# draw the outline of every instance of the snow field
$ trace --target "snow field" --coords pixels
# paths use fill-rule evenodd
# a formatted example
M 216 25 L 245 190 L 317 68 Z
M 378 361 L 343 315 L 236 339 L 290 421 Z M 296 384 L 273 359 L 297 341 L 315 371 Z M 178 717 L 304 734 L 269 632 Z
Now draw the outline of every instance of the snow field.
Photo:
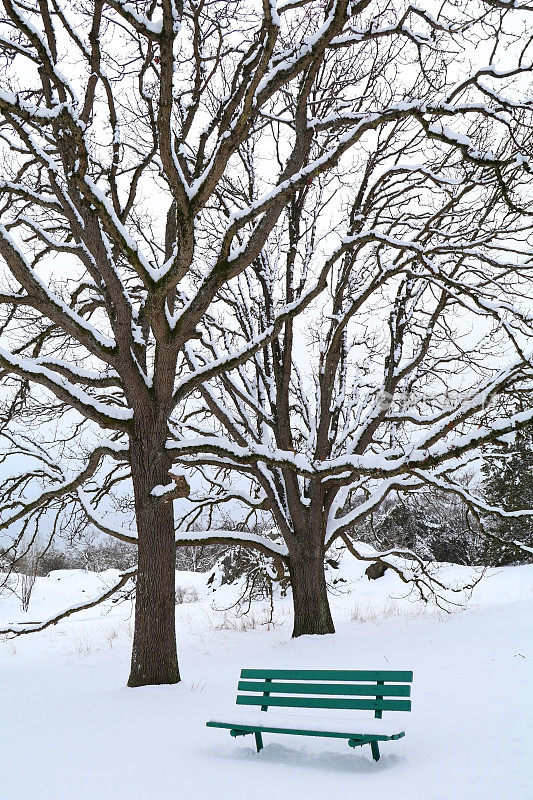
M 313 799 L 348 795 L 416 800 L 526 800 L 533 798 L 533 769 L 531 765 L 533 701 L 533 566 L 491 570 L 476 588 L 468 608 L 447 615 L 400 597 L 402 590 L 393 575 L 370 583 L 363 574 L 364 566 L 353 562 L 346 592 L 331 597 L 337 632 L 334 636 L 291 638 L 290 599 L 277 601 L 274 626 L 265 624 L 268 615 L 265 604 L 255 602 L 247 616 L 239 617 L 229 608 L 236 592 L 232 586 L 208 593 L 205 574 L 177 573 L 177 583 L 199 599 L 177 606 L 181 685 L 126 689 L 132 623 L 130 603 L 112 604 L 86 612 L 38 635 L 0 641 L 0 800 L 213 800 L 285 797 Z M 382 760 L 373 763 L 369 747 L 352 750 L 342 740 L 264 735 L 265 749 L 256 755 L 253 737 L 234 739 L 225 731 L 205 728 L 205 721 L 233 712 L 237 680 L 241 667 L 414 669 L 413 712 L 400 715 L 407 735 L 399 741 L 382 744 Z M 35 621 L 101 590 L 103 585 L 116 579 L 116 572 L 96 573 L 56 572 L 37 581 L 28 615 L 23 615 L 13 594 L 0 598 L 0 622 Z M 442 565 L 442 577 L 463 579 L 466 569 Z

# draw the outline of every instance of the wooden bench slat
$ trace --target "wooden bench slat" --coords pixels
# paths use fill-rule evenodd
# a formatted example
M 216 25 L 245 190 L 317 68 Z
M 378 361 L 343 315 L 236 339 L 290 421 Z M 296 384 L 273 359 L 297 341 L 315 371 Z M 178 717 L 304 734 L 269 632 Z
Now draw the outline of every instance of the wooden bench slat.
M 368 671 L 356 670 L 294 670 L 272 669 L 242 669 L 240 677 L 244 679 L 280 679 L 300 681 L 305 680 L 315 681 L 319 680 L 330 681 L 364 681 L 413 682 L 413 671 L 405 671 L 375 670 Z
M 342 698 L 293 697 L 237 695 L 236 704 L 241 705 L 313 708 L 348 709 L 381 711 L 385 710 L 406 711 L 411 711 L 411 700 L 353 700 Z
M 268 717 L 265 717 L 265 725 L 249 725 L 237 723 L 212 721 L 206 723 L 206 727 L 221 728 L 235 730 L 234 736 L 244 734 L 239 732 L 253 733 L 257 731 L 264 733 L 276 733 L 283 734 L 312 736 L 326 738 L 337 738 L 348 739 L 357 738 L 353 733 L 312 730 L 297 727 L 292 729 L 287 727 L 268 726 Z M 389 735 L 383 734 L 364 734 L 365 739 L 377 741 L 386 741 L 397 740 L 405 736 L 405 732 L 397 732 L 399 733 Z
M 330 695 L 363 696 L 384 696 L 409 697 L 411 689 L 410 684 L 379 686 L 375 684 L 350 684 L 336 683 L 332 684 L 308 683 L 265 682 L 239 681 L 237 690 L 248 692 L 264 692 L 282 694 Z

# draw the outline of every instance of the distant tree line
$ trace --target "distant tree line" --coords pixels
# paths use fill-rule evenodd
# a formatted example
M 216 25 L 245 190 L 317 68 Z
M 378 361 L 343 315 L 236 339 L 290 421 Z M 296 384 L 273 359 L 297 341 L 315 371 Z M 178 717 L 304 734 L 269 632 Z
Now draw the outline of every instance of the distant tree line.
M 505 510 L 509 516 L 486 513 L 482 518 L 473 514 L 462 498 L 453 493 L 427 488 L 417 493 L 390 495 L 377 511 L 351 532 L 351 538 L 373 545 L 381 552 L 393 549 L 411 550 L 424 560 L 467 565 L 499 566 L 533 562 L 522 549 L 513 545 L 514 539 L 533 547 L 533 517 L 513 513 L 533 509 L 533 428 L 516 434 L 514 442 L 495 448 L 486 455 L 480 471 L 479 492 L 489 505 Z M 242 547 L 211 544 L 196 544 L 176 548 L 176 570 L 211 573 L 209 577 L 214 581 L 215 569 L 218 584 L 232 583 L 245 577 L 251 599 L 269 598 L 274 583 L 278 582 L 284 593 L 288 587 L 287 575 L 267 557 Z M 127 570 L 136 564 L 136 547 L 126 542 L 107 540 L 97 535 L 89 528 L 78 532 L 78 541 L 64 548 L 55 546 L 40 552 L 33 550 L 18 561 L 14 571 L 25 575 L 46 576 L 52 571 L 62 569 L 82 569 L 99 572 L 109 569 Z M 222 527 L 231 527 L 227 519 Z
M 83 569 L 93 572 L 100 572 L 110 569 L 127 570 L 136 564 L 136 549 L 134 545 L 117 541 L 108 541 L 104 539 L 86 536 L 79 543 L 66 547 L 56 546 L 36 555 L 27 554 L 15 564 L 12 571 L 23 574 L 33 574 L 42 578 L 55 570 L 64 570 Z M 196 545 L 179 548 L 176 553 L 176 569 L 184 571 L 205 572 L 212 568 L 223 552 L 228 549 L 213 545 Z M 3 567 L 1 553 L 0 555 L 0 572 Z M 6 563 L 4 568 L 6 569 L 12 565 Z

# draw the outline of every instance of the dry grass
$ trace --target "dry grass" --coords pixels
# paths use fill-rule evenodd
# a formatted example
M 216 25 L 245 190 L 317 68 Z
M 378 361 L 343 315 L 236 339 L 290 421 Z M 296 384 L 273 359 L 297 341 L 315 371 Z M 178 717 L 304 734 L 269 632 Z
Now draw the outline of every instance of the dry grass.
M 416 602 L 408 602 L 404 600 L 398 600 L 394 598 L 387 598 L 386 603 L 377 603 L 370 600 L 362 601 L 354 605 L 351 614 L 351 620 L 355 622 L 366 623 L 378 623 L 388 619 L 401 617 L 410 618 L 418 618 L 423 616 L 427 613 L 427 609 L 422 603 Z

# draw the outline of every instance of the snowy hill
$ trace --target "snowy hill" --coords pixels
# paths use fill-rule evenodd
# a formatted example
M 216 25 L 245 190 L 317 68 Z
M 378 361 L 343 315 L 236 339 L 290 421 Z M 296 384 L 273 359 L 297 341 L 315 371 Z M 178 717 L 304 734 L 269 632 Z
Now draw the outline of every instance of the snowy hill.
M 208 590 L 205 573 L 176 573 L 186 601 L 177 606 L 181 685 L 126 689 L 132 621 L 130 602 L 110 604 L 85 612 L 39 634 L 0 642 L 0 753 L 2 760 L 1 800 L 88 800 L 263 799 L 281 795 L 309 800 L 353 794 L 364 798 L 377 795 L 404 800 L 530 800 L 533 795 L 533 777 L 531 767 L 533 700 L 533 565 L 490 570 L 476 589 L 467 608 L 448 614 L 401 597 L 405 589 L 393 574 L 372 582 L 363 573 L 364 566 L 351 561 L 349 580 L 331 600 L 337 629 L 335 636 L 290 639 L 290 599 L 278 601 L 272 626 L 265 603 L 255 603 L 245 617 L 228 608 L 235 598 L 236 587 L 223 587 L 214 593 Z M 226 732 L 205 728 L 205 720 L 234 705 L 237 676 L 241 667 L 413 668 L 413 713 L 405 714 L 406 738 L 382 745 L 382 760 L 374 764 L 368 747 L 352 751 L 343 741 L 266 735 L 264 752 L 257 756 L 251 738 L 233 740 Z M 36 621 L 95 594 L 116 579 L 116 572 L 57 571 L 37 580 L 27 615 L 12 594 L 0 597 L 0 624 Z M 439 573 L 448 580 L 465 581 L 469 569 L 443 565 Z

